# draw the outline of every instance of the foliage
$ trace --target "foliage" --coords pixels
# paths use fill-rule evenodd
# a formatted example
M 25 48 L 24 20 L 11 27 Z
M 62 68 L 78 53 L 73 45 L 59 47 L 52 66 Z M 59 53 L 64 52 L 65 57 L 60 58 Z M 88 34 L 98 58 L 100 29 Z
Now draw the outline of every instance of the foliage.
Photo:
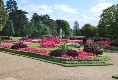
M 73 35 L 76 36 L 80 35 L 80 30 L 79 25 L 77 21 L 74 22 L 73 31 Z
M 100 16 L 100 18 L 99 23 L 97 27 L 98 27 L 98 32 L 100 37 L 109 37 L 114 39 L 118 38 L 118 28 L 117 30 L 118 24 L 118 6 L 117 5 L 113 5 L 109 7 L 108 8 L 103 10 L 103 12 Z
M 96 27 L 91 25 L 92 24 L 86 24 L 81 28 L 80 33 L 81 31 L 81 36 L 92 37 L 96 36 L 97 32 L 97 28 Z
M 5 25 L 8 18 L 8 15 L 6 9 L 5 10 L 3 0 L 0 0 L 0 32 Z
M 63 53 L 63 51 L 58 49 L 59 50 L 52 50 L 49 55 L 57 57 L 61 57 Z
M 8 12 L 12 12 L 13 10 L 17 10 L 18 9 L 16 1 L 12 0 L 8 0 L 6 3 L 6 9 Z
M 108 45 L 118 47 L 118 42 L 112 42 Z
M 96 55 L 102 55 L 103 53 L 102 49 L 101 51 L 99 47 L 98 48 L 96 44 L 91 42 L 92 43 L 86 44 L 84 45 L 84 49 L 82 49 L 86 52 L 90 53 L 91 52 L 95 54 Z
M 60 29 L 62 29 L 62 34 L 63 36 L 62 37 L 66 36 L 70 36 L 71 32 L 71 30 L 70 26 L 68 22 L 64 20 L 56 20 L 57 26 L 57 32 L 59 36 L 60 34 Z
M 66 43 L 64 43 L 59 46 L 59 50 L 63 51 L 65 53 L 69 50 L 68 45 L 67 47 Z
M 51 33 L 50 28 L 48 25 L 44 24 L 41 20 L 42 19 L 41 16 L 40 16 L 36 13 L 35 12 L 32 16 L 32 18 L 28 26 L 29 26 L 28 32 L 29 31 L 30 31 L 29 34 L 31 37 L 37 37 L 41 35 L 49 35 Z
M 9 20 L 12 20 L 15 32 L 14 36 L 25 36 L 26 35 L 26 31 L 24 30 L 28 29 L 28 19 L 25 14 L 26 14 L 28 13 L 22 10 L 15 10 L 17 11 L 13 11 L 9 13 Z
M 114 76 L 111 77 L 117 79 L 118 79 L 118 75 L 114 75 Z
M 67 67 L 83 66 L 102 66 L 111 65 L 111 64 L 104 62 L 106 61 L 96 60 L 89 60 L 77 59 L 79 60 L 67 59 L 61 58 L 50 56 L 40 54 L 36 54 L 31 52 L 20 51 L 14 50 L 16 51 L 13 50 L 2 48 L 1 47 L 0 51 L 5 51 L 7 53 L 8 51 L 9 54 L 23 56 L 25 57 L 34 59 L 44 61 L 46 62 L 55 64 L 60 65 Z
M 78 56 L 78 52 L 75 50 L 71 50 L 73 49 L 69 50 L 65 53 L 65 54 L 69 56 L 76 57 Z
M 57 48 L 59 46 L 54 43 L 56 42 L 49 41 L 45 41 L 47 42 L 40 43 L 40 47 L 47 48 Z
M 47 25 L 50 31 L 51 36 L 52 35 L 56 35 L 57 34 L 57 30 L 55 29 L 57 29 L 57 25 L 56 21 L 55 21 L 52 19 L 50 19 L 49 15 L 45 14 L 46 15 L 42 15 L 41 14 L 40 19 L 44 25 L 45 23 L 46 27 Z
M 60 39 L 53 36 L 49 36 L 49 37 L 44 38 L 39 42 L 43 43 L 49 41 L 55 42 L 56 43 L 60 43 L 62 41 Z
M 26 48 L 29 47 L 25 44 L 23 44 L 23 42 L 19 42 L 11 46 L 11 49 L 17 49 L 22 48 Z
M 6 24 L 1 33 L 2 33 L 2 36 L 13 36 L 15 33 L 13 24 L 11 20 L 8 20 L 6 23 Z

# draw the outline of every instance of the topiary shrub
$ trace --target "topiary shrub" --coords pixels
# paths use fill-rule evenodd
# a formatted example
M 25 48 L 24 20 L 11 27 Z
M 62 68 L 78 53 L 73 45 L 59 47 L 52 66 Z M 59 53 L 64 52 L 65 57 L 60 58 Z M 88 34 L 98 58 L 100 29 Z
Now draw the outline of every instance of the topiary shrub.
M 22 43 L 24 42 L 17 42 L 19 43 L 15 43 L 15 44 L 11 46 L 11 49 L 17 49 L 21 48 L 25 48 L 29 47 L 25 44 Z
M 65 53 L 65 54 L 69 56 L 75 57 L 78 56 L 78 52 L 75 50 L 71 50 L 73 49 L 69 50 Z
M 57 57 L 61 57 L 64 52 L 63 51 L 58 49 L 59 50 L 52 50 L 49 55 Z

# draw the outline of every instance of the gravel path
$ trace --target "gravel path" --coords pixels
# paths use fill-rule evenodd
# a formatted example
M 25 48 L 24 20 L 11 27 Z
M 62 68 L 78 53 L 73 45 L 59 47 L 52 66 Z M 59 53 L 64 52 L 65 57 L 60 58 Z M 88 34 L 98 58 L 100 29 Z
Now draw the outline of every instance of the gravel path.
M 11 55 L 6 53 L 0 52 L 0 80 L 6 80 L 2 78 L 9 78 L 11 77 L 16 79 L 19 80 L 116 80 L 112 78 L 112 75 L 114 75 L 118 74 L 118 53 L 108 53 L 111 57 L 112 58 L 110 62 L 114 63 L 112 64 L 114 65 L 104 66 L 86 66 L 70 67 L 65 67 L 49 63 L 48 63 L 41 61 L 28 58 L 23 57 L 21 56 Z M 12 79 L 8 79 L 10 80 Z

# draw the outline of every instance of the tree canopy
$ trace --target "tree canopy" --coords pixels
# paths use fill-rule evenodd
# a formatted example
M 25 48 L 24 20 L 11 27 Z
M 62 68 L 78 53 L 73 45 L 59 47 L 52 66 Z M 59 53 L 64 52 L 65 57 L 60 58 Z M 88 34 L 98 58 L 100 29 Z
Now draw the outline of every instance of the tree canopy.
M 59 32 L 60 34 L 60 29 L 62 29 L 63 35 L 68 36 L 70 36 L 71 32 L 71 30 L 70 26 L 68 22 L 64 20 L 56 20 L 57 25 L 57 29 L 58 35 L 60 35 Z
M 13 25 L 12 20 L 7 20 L 6 24 L 1 33 L 2 33 L 3 36 L 13 36 L 15 33 Z
M 4 9 L 4 5 L 3 0 L 0 0 L 0 32 L 5 25 L 8 18 L 7 12 L 5 8 Z
M 80 35 L 80 31 L 79 24 L 76 20 L 74 23 L 73 30 L 73 35 L 75 36 L 79 36 Z
M 10 0 L 6 2 L 6 8 L 8 12 L 11 12 L 18 9 L 16 1 L 12 0 Z
M 97 28 L 96 27 L 91 25 L 92 24 L 85 24 L 81 29 L 81 35 L 84 36 L 88 37 L 92 37 L 96 36 L 97 30 Z
M 103 12 L 100 16 L 100 18 L 99 23 L 97 27 L 98 27 L 99 36 L 102 37 L 118 38 L 118 6 L 117 5 L 113 5 L 109 7 L 108 8 L 103 10 Z

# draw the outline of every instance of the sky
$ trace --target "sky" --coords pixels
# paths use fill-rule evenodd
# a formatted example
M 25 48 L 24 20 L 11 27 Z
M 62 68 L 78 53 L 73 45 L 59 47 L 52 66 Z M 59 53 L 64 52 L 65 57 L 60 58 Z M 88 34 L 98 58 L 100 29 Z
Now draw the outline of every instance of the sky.
M 85 24 L 89 23 L 94 26 L 97 26 L 98 24 L 99 19 L 100 21 L 100 14 L 102 14 L 102 10 L 114 4 L 118 4 L 118 0 L 15 0 L 17 3 L 18 9 L 20 9 L 24 10 L 29 13 L 28 14 L 27 16 L 30 20 L 33 14 L 34 13 L 38 13 L 39 15 L 43 15 L 47 14 L 51 17 L 50 18 L 55 20 L 59 19 L 68 21 L 69 24 L 72 29 L 74 25 L 74 23 L 76 20 L 79 24 L 80 29 Z M 8 0 L 3 0 L 4 2 L 4 6 Z

